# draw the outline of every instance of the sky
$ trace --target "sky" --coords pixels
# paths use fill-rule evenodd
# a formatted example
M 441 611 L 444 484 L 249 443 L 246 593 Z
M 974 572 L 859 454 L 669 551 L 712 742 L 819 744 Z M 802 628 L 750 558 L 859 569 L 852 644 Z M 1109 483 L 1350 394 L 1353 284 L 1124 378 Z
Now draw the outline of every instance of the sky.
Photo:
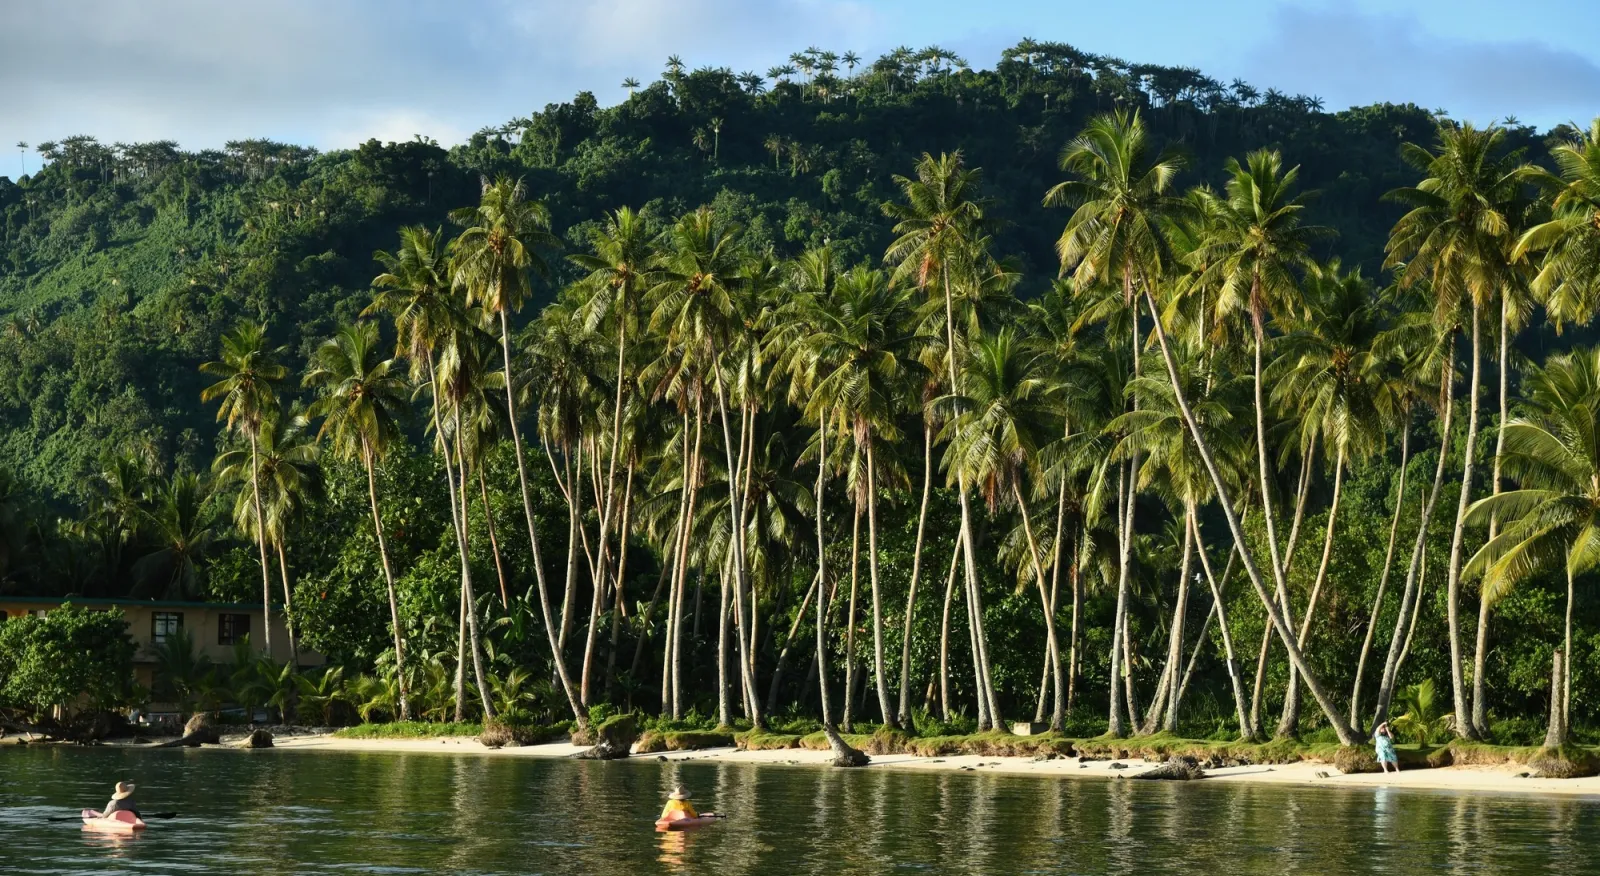
M 1510 116 L 1541 127 L 1600 116 L 1600 0 L 1139 0 L 1135 4 L 1071 0 L 345 0 L 0 0 L 0 174 L 13 175 L 36 155 L 20 156 L 12 145 L 90 133 L 105 142 L 174 139 L 187 148 L 215 147 L 230 139 L 261 136 L 328 149 L 424 134 L 450 146 L 476 131 L 592 90 L 605 105 L 623 99 L 622 79 L 656 80 L 668 55 L 679 54 L 688 65 L 763 71 L 809 45 L 872 58 L 898 45 L 952 48 L 975 67 L 991 67 L 1002 49 L 1024 37 L 1061 42 L 1134 62 L 1192 66 L 1224 82 L 1240 76 L 1258 87 L 1320 96 L 1329 110 L 1382 101 L 1413 102 L 1481 123 Z

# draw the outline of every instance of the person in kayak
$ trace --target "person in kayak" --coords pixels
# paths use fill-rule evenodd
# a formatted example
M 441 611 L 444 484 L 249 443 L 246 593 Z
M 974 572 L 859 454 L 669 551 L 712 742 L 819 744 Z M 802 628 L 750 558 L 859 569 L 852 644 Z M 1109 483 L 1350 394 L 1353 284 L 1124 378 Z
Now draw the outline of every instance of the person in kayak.
M 657 822 L 671 822 L 686 819 L 700 818 L 699 814 L 690 802 L 687 794 L 681 783 L 672 791 Z
M 119 781 L 109 803 L 102 813 L 100 817 L 109 817 L 114 813 L 120 811 L 130 811 L 138 818 L 139 814 L 131 798 L 136 788 L 133 783 Z

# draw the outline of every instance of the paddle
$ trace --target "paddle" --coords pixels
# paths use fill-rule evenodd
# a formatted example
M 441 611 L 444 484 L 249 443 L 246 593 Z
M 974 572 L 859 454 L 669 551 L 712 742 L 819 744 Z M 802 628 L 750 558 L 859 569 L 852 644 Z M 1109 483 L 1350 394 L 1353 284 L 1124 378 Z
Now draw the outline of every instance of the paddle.
M 180 813 L 174 812 L 163 812 L 159 813 L 152 813 L 146 814 L 142 813 L 138 816 L 143 820 L 168 819 L 178 817 Z M 66 822 L 70 821 L 75 822 L 83 820 L 81 815 L 74 816 L 49 817 L 46 821 L 55 822 Z

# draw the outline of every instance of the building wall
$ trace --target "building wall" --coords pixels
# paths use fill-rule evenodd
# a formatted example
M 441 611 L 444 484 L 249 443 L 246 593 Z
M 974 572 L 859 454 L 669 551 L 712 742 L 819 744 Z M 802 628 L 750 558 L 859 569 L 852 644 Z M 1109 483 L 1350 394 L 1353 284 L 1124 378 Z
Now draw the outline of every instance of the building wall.
M 148 663 L 153 660 L 151 645 L 155 612 L 170 612 L 180 614 L 182 627 L 192 638 L 196 652 L 218 663 L 232 663 L 234 650 L 232 645 L 218 643 L 220 620 L 224 614 L 244 614 L 250 617 L 250 641 L 258 653 L 263 642 L 263 612 L 260 607 L 238 606 L 208 606 L 197 603 L 166 604 L 158 602 L 145 603 L 130 601 L 109 604 L 84 601 L 84 607 L 96 610 L 121 609 L 127 620 L 130 636 L 138 648 L 135 655 L 135 663 Z M 0 596 L 0 609 L 8 618 L 58 608 L 61 603 L 11 599 Z M 282 612 L 273 612 L 271 659 L 286 663 L 290 658 L 288 636 Z M 301 666 L 318 666 L 326 662 L 320 654 L 302 650 L 299 656 Z M 141 673 L 140 683 L 148 683 Z

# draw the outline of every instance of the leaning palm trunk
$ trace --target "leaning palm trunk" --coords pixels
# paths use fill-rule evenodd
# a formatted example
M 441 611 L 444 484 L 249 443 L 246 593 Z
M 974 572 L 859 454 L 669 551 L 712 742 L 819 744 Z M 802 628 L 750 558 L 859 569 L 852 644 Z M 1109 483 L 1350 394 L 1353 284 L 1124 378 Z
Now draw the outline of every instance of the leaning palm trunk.
M 1257 595 L 1284 644 L 1292 666 L 1299 671 L 1341 744 L 1354 745 L 1356 739 L 1319 679 L 1311 670 L 1283 613 L 1272 599 L 1249 548 L 1223 478 L 1208 444 L 1202 436 L 1181 386 L 1175 360 L 1169 346 L 1151 290 L 1146 283 L 1145 294 L 1174 395 L 1186 424 L 1211 478 L 1216 495 L 1249 577 Z
M 616 665 L 620 642 L 621 621 L 625 608 L 625 577 L 627 562 L 627 542 L 631 524 L 631 503 L 635 470 L 634 463 L 630 460 L 627 468 L 622 509 L 618 530 L 618 561 L 615 585 L 612 591 L 610 640 L 605 671 L 604 699 L 608 702 L 612 700 L 616 675 Z
M 1128 734 L 1122 710 L 1123 701 L 1117 685 L 1126 671 L 1123 660 L 1125 652 L 1124 641 L 1129 590 L 1129 577 L 1131 546 L 1132 508 L 1131 463 L 1121 475 L 1123 487 L 1119 494 L 1118 513 L 1119 571 L 1116 606 L 1113 618 L 1113 635 L 1110 651 L 1109 702 L 1108 735 L 1119 738 Z M 1135 716 L 1130 714 L 1127 720 L 1134 720 Z
M 252 431 L 250 435 L 251 455 L 251 481 L 255 518 L 255 525 L 263 587 L 263 642 L 268 659 L 271 659 L 271 600 L 270 567 L 266 550 L 266 523 L 263 515 L 259 481 L 258 443 L 256 434 Z
M 910 726 L 912 719 L 909 702 L 910 646 L 917 591 L 921 575 L 922 557 L 933 470 L 932 453 L 932 427 L 925 419 L 924 426 L 924 478 L 913 557 L 913 566 L 906 601 L 906 607 L 903 622 L 899 685 L 898 715 L 901 726 Z
M 410 721 L 409 690 L 405 667 L 403 642 L 394 577 L 387 549 L 377 496 L 373 454 L 369 445 L 363 440 L 362 459 L 367 473 L 370 505 L 381 562 L 384 571 L 391 616 L 393 638 L 399 717 L 403 721 Z
M 791 627 L 779 652 L 770 683 L 766 706 L 768 713 L 776 712 L 778 708 L 778 701 L 783 675 L 786 669 L 790 652 L 802 621 L 805 617 L 811 601 L 817 592 L 819 584 L 818 579 L 814 577 L 792 622 Z
M 891 694 L 887 682 L 884 654 L 882 597 L 879 581 L 876 504 L 877 494 L 875 455 L 872 436 L 868 433 L 866 443 L 866 452 L 868 487 L 867 507 L 868 529 L 868 564 L 873 616 L 874 678 L 884 727 L 893 729 L 898 727 L 897 716 L 890 703 Z
M 1200 539 L 1198 521 L 1192 514 L 1188 523 L 1195 531 L 1196 541 L 1200 543 L 1199 559 L 1213 597 L 1213 602 L 1220 632 L 1223 642 L 1226 665 L 1235 702 L 1241 740 L 1256 739 L 1257 733 L 1249 718 L 1244 697 L 1242 681 L 1233 647 L 1228 621 L 1223 589 L 1231 575 L 1234 562 L 1238 555 L 1237 545 L 1231 550 L 1228 562 L 1220 579 L 1214 577 L 1204 545 Z
M 1351 697 L 1351 705 L 1348 719 L 1355 731 L 1361 732 L 1360 703 L 1363 677 L 1390 577 L 1404 497 L 1409 456 L 1410 412 L 1409 405 L 1405 411 L 1401 439 L 1401 454 L 1398 485 L 1395 504 L 1380 583 L 1375 594 L 1361 649 L 1359 653 Z
M 831 715 L 826 669 L 826 643 L 827 615 L 823 600 L 819 598 L 817 602 L 816 631 L 816 664 L 824 732 L 835 757 L 835 766 L 864 766 L 869 759 L 865 755 L 849 746 L 839 734 Z M 826 423 L 825 419 L 819 431 L 819 468 L 816 489 L 816 506 L 818 563 L 817 580 L 826 581 L 827 546 L 825 532 L 824 495 L 827 463 L 826 442 Z
M 562 452 L 565 471 L 565 485 L 558 484 L 566 495 L 569 521 L 568 547 L 564 591 L 559 618 L 558 648 L 564 656 L 572 622 L 572 605 L 575 597 L 577 576 L 577 559 L 580 543 L 584 538 L 581 520 L 583 514 L 581 481 L 584 458 L 584 442 L 579 440 L 576 449 L 576 468 L 573 463 L 570 446 Z
M 971 520 L 972 516 L 968 493 L 966 473 L 958 468 L 958 487 L 967 591 L 972 619 L 978 673 L 976 683 L 978 696 L 983 700 L 985 708 L 980 708 L 980 730 L 992 726 L 996 729 L 1002 729 L 998 696 L 994 688 L 983 621 L 983 606 L 977 573 Z M 959 392 L 956 368 L 957 350 L 953 309 L 953 299 L 947 267 L 941 271 L 945 303 L 947 352 L 946 359 L 950 390 L 953 394 Z M 990 717 L 989 723 L 983 719 L 984 713 Z
M 489 497 L 482 465 L 477 468 L 477 476 L 487 532 L 496 569 L 502 608 L 509 608 L 509 603 L 505 572 Z
M 845 631 L 845 677 L 842 725 L 845 732 L 853 732 L 854 692 L 856 688 L 856 663 L 855 634 L 859 577 L 859 559 L 860 527 L 862 507 L 860 495 L 856 491 L 852 526 L 850 584 Z
M 687 487 L 689 491 L 679 548 L 679 569 L 675 592 L 676 597 L 672 623 L 670 658 L 672 715 L 676 719 L 682 716 L 683 696 L 682 685 L 684 649 L 683 645 L 684 621 L 686 614 L 687 579 L 690 573 L 690 540 L 693 535 L 695 514 L 697 507 L 703 427 L 700 405 L 697 397 L 696 405 L 694 446 L 691 457 Z M 698 615 L 698 598 L 695 609 Z
M 1323 548 L 1318 569 L 1311 592 L 1308 597 L 1297 640 L 1302 650 L 1306 647 L 1312 622 L 1321 592 L 1326 582 L 1340 505 L 1345 458 L 1345 448 L 1341 445 L 1337 451 L 1334 474 L 1334 484 Z M 1282 739 L 1297 734 L 1300 711 L 1299 680 L 1295 673 L 1291 673 L 1286 691 L 1283 712 L 1276 736 Z
M 510 348 L 509 323 L 505 311 L 501 308 L 499 315 L 504 366 L 508 378 L 505 382 L 508 418 L 518 470 L 520 491 L 530 540 L 530 547 L 543 620 L 552 657 L 563 692 L 579 726 L 588 727 L 588 717 L 575 695 L 569 674 L 556 639 L 556 629 L 550 606 L 527 474 L 525 456 L 516 414 L 514 380 L 508 379 L 513 373 Z
M 1175 605 L 1170 639 L 1169 666 L 1169 701 L 1166 706 L 1164 729 L 1169 732 L 1175 732 L 1181 691 L 1178 674 L 1185 636 L 1185 625 L 1187 612 L 1189 579 L 1191 571 L 1191 562 L 1194 527 L 1186 522 L 1185 531 L 1185 549 L 1181 568 L 1177 601 Z M 1193 503 L 1186 503 L 1185 518 L 1193 518 Z
M 1065 696 L 1061 665 L 1061 653 L 1058 642 L 1052 603 L 1045 585 L 1045 575 L 1039 550 L 1031 525 L 1030 510 L 1019 485 L 1013 483 L 1013 493 L 1018 505 L 1029 549 L 1045 620 L 1049 666 L 1054 679 L 1053 691 L 1054 699 L 1050 725 L 1052 730 L 1060 732 L 1064 729 L 1064 710 Z
M 1462 552 L 1474 467 L 1478 420 L 1477 415 L 1481 353 L 1480 334 L 1480 309 L 1475 301 L 1471 309 L 1472 339 L 1472 360 L 1470 376 L 1466 442 L 1463 451 L 1462 474 L 1447 574 L 1447 619 L 1451 658 L 1451 675 L 1454 715 L 1469 716 L 1464 678 L 1459 613 Z M 1455 724 L 1457 735 L 1464 739 L 1474 740 L 1479 737 L 1478 729 L 1471 720 L 1458 720 Z
M 951 721 L 949 654 L 951 615 L 951 609 L 955 592 L 954 585 L 962 548 L 962 539 L 958 532 L 956 543 L 952 551 L 943 603 L 940 639 L 939 674 L 939 688 L 941 719 L 946 722 Z
M 469 494 L 467 490 L 467 467 L 462 449 L 463 437 L 460 406 L 456 404 L 454 413 L 456 432 L 456 456 L 460 477 L 458 535 L 461 564 L 463 609 L 466 617 L 470 652 L 476 684 L 481 700 L 485 720 L 492 720 L 495 716 L 490 689 L 487 684 L 481 654 L 481 640 L 470 562 L 470 537 Z M 454 503 L 457 498 L 457 491 L 452 487 L 450 498 Z M 446 449 L 446 473 L 451 473 Z
M 285 597 L 284 608 L 284 615 L 292 665 L 298 670 L 299 652 L 294 613 L 292 608 L 291 587 L 284 544 L 284 538 L 280 537 L 274 541 L 278 557 L 281 581 Z
M 1284 578 L 1287 578 L 1292 565 L 1299 532 L 1311 480 L 1315 446 L 1314 440 L 1302 456 L 1301 471 L 1298 481 L 1296 507 L 1284 559 Z M 1274 636 L 1273 628 L 1268 624 L 1263 626 L 1261 642 L 1258 653 L 1251 703 L 1251 725 L 1257 728 L 1261 727 L 1261 711 L 1267 675 L 1267 662 Z M 1287 619 L 1292 623 L 1292 617 L 1289 613 L 1289 598 L 1286 588 L 1279 588 L 1275 597 L 1284 609 Z
M 1509 294 L 1502 294 L 1499 327 L 1499 420 L 1497 426 L 1495 451 L 1491 481 L 1491 494 L 1500 494 L 1502 460 L 1505 440 L 1505 429 L 1508 415 L 1509 329 Z M 1488 735 L 1485 689 L 1488 621 L 1493 602 L 1480 591 L 1479 610 L 1475 639 L 1473 688 L 1472 724 L 1480 737 Z M 1494 514 L 1490 521 L 1488 540 L 1493 541 L 1498 533 L 1498 514 Z M 1571 655 L 1570 644 L 1565 654 Z
M 1414 618 L 1419 604 L 1420 573 L 1425 555 L 1426 535 L 1439 494 L 1442 488 L 1448 455 L 1447 450 L 1453 415 L 1452 369 L 1446 364 L 1441 379 L 1440 391 L 1444 406 L 1441 428 L 1442 439 L 1433 482 L 1420 510 L 1420 518 L 1404 588 L 1380 684 L 1373 724 L 1382 723 L 1386 718 L 1403 654 L 1409 647 L 1409 636 L 1405 635 L 1408 619 Z M 1454 345 L 1452 341 L 1448 362 L 1453 359 Z

